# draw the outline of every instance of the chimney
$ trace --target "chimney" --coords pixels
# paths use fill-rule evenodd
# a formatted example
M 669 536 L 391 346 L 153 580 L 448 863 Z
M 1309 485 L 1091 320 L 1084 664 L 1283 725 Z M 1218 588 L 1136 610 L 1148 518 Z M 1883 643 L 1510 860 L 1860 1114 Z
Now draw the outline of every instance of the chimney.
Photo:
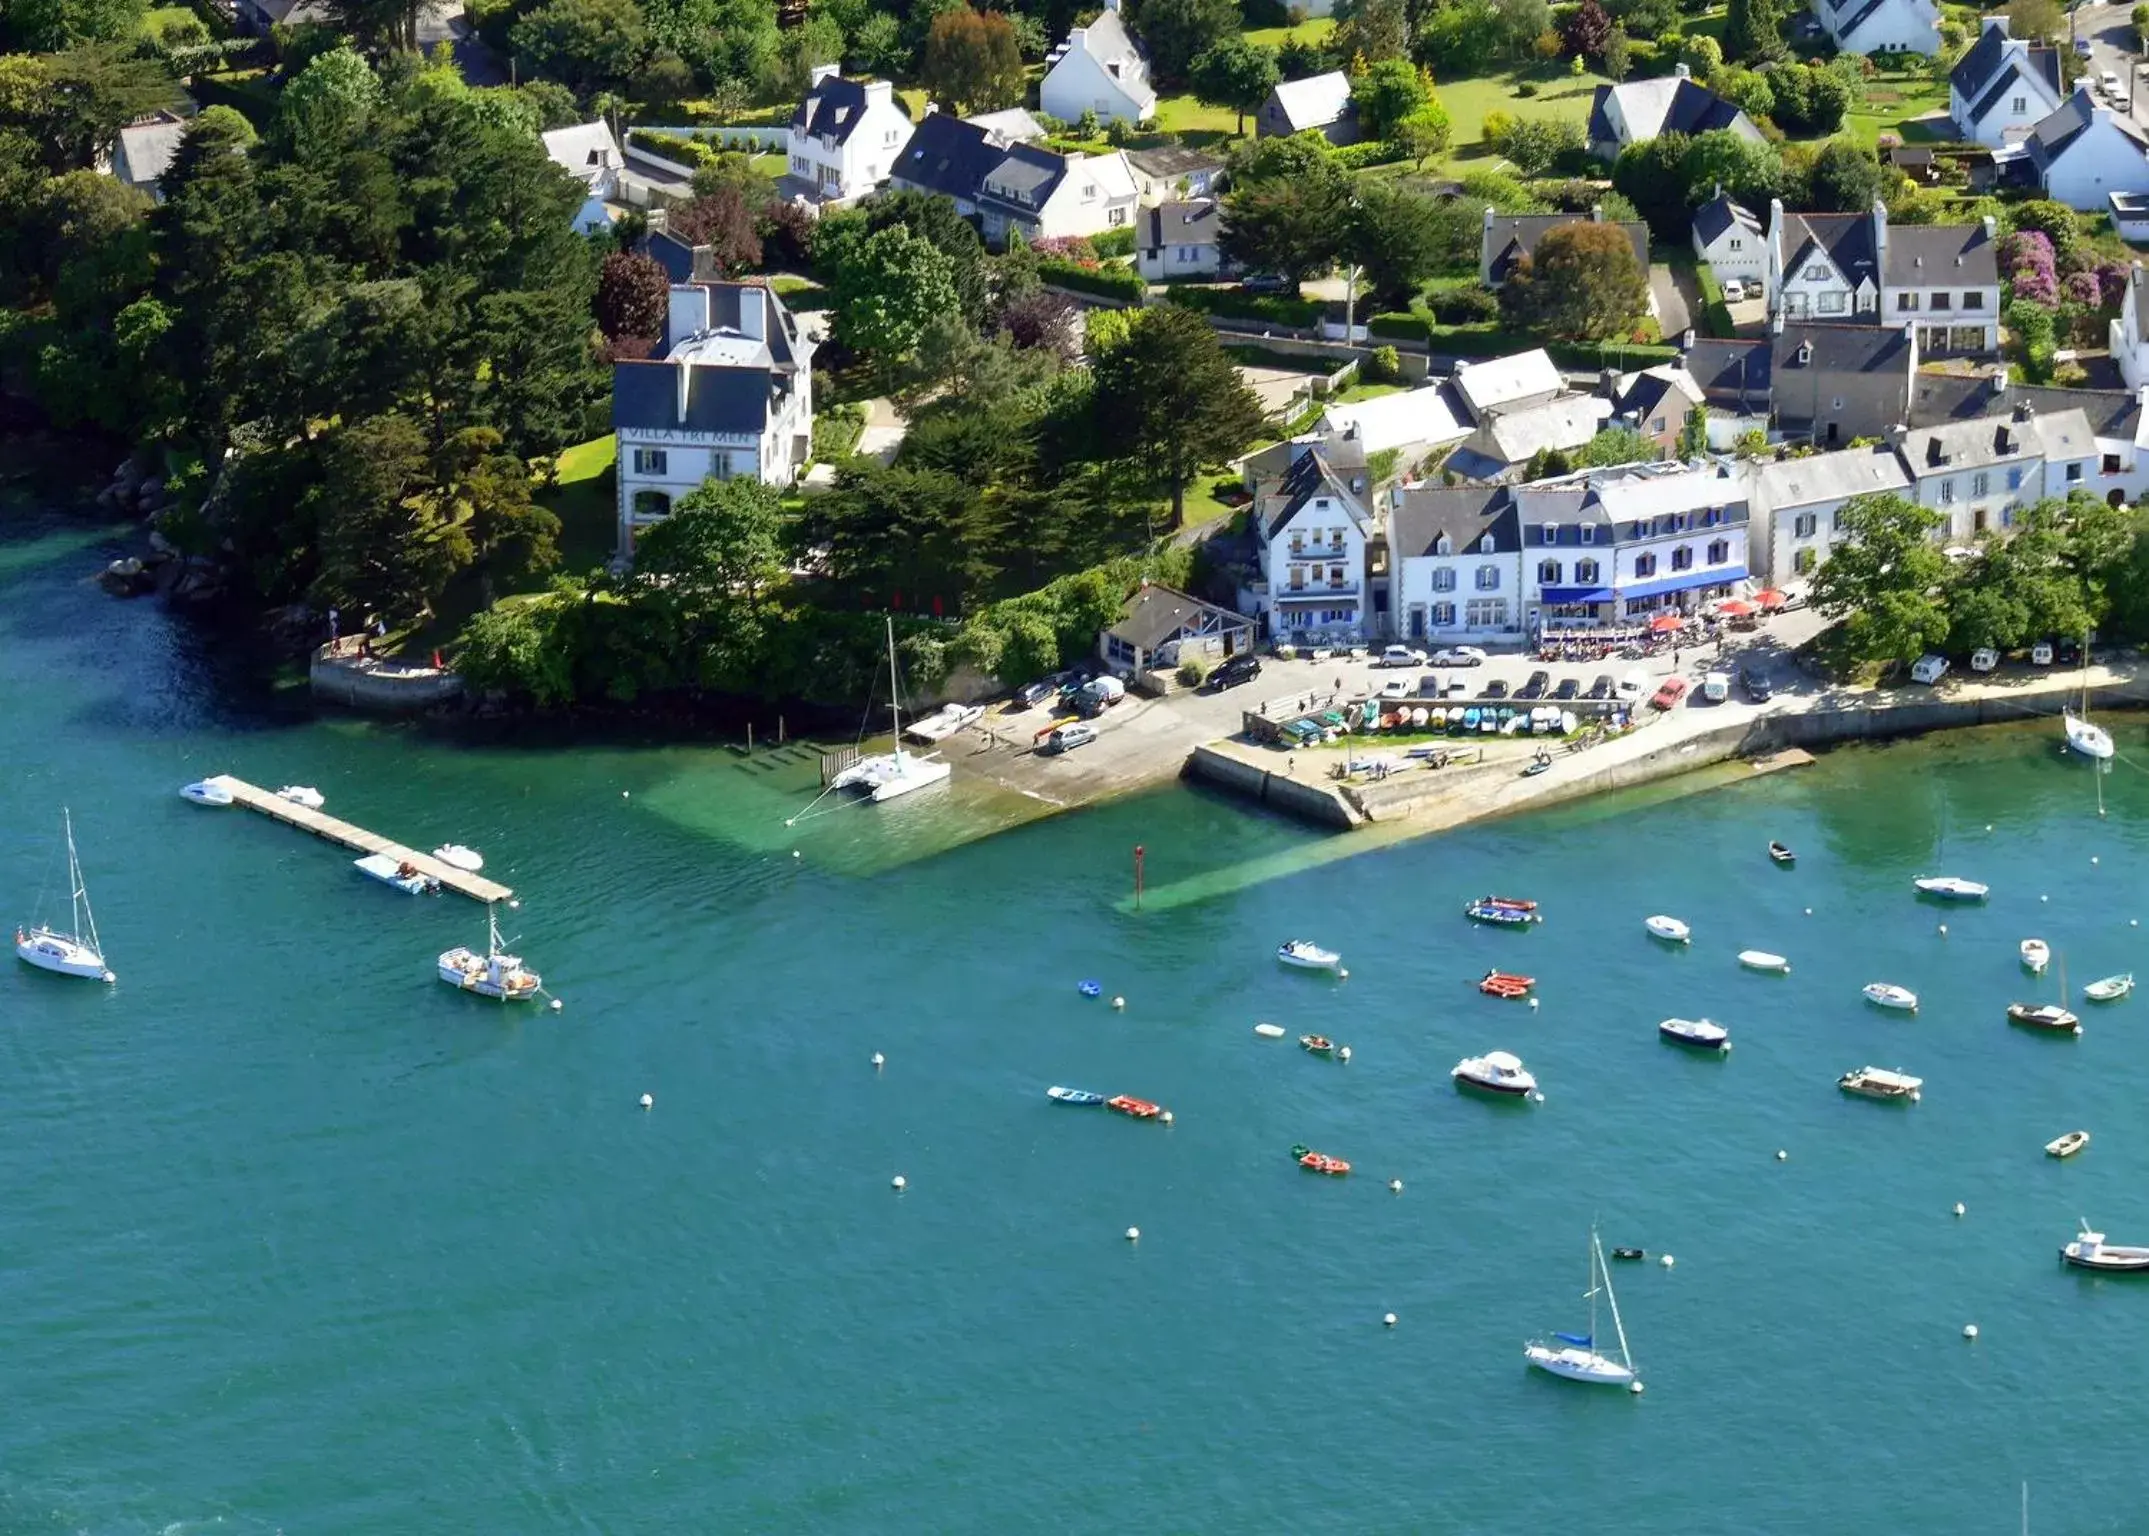
M 1616 402 L 1618 398 L 1620 375 L 1617 369 L 1607 367 L 1600 371 L 1600 388 L 1606 400 Z
M 1807 340 L 1802 340 L 1796 350 L 1796 361 L 1799 366 L 1809 366 L 1812 360 L 1813 350 L 1811 342 Z
M 864 86 L 864 93 L 868 108 L 878 105 L 887 105 L 892 103 L 893 82 L 883 79 L 874 79 L 866 82 Z
M 1690 327 L 1682 331 L 1679 348 L 1682 355 L 1690 353 L 1695 343 L 1696 335 L 1695 330 Z
M 762 340 L 767 339 L 767 291 L 760 286 L 750 285 L 739 288 L 739 321 L 741 333 L 746 336 Z
M 1907 440 L 1909 429 L 1906 423 L 1897 423 L 1889 428 L 1886 434 L 1886 441 L 1891 448 L 1900 451 Z
M 1986 238 L 1989 242 L 1997 238 L 1997 222 L 1995 216 L 1987 215 L 1982 220 Z
M 1689 78 L 1691 74 L 1689 66 L 1684 62 L 1679 62 L 1675 67 L 1675 77 L 1681 79 Z
M 2013 409 L 2012 418 L 2017 422 L 2029 422 L 2034 414 L 2034 409 L 2031 403 L 2024 401 L 2016 404 Z
M 1590 217 L 1591 223 L 1603 223 L 1603 211 L 1601 203 L 1591 205 Z
M 673 284 L 669 290 L 668 319 L 666 337 L 667 349 L 688 337 L 708 329 L 711 322 L 711 294 L 706 286 L 697 283 Z
M 930 115 L 938 111 L 937 102 L 929 98 L 925 104 L 925 114 Z
M 1885 203 L 1876 197 L 1872 210 L 1876 259 L 1875 265 L 1876 275 L 1884 280 L 1887 264 L 1888 234 L 1888 217 Z
M 2009 382 L 2009 369 L 2002 364 L 1991 377 L 1991 393 L 1994 399 L 2003 398 L 2007 393 Z
M 840 65 L 831 63 L 811 66 L 809 80 L 809 90 L 823 81 L 836 76 L 840 73 Z
M 649 234 L 668 233 L 668 210 L 666 206 L 659 204 L 650 207 L 646 212 L 646 229 Z

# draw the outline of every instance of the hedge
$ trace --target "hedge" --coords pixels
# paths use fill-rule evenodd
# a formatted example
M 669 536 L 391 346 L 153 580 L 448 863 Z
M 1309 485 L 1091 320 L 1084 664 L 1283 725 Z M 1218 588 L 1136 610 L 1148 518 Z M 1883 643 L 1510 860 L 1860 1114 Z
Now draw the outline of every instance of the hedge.
M 1697 283 L 1703 299 L 1702 329 L 1706 335 L 1716 338 L 1730 339 L 1736 335 L 1736 328 L 1721 290 L 1721 286 L 1709 265 L 1700 263 L 1696 268 Z
M 1146 296 L 1147 285 L 1137 272 L 1124 266 L 1087 267 L 1071 261 L 1043 260 L 1038 263 L 1039 277 L 1047 284 L 1071 289 L 1131 304 L 1140 304 Z
M 1427 334 L 1427 320 L 1421 315 L 1409 312 L 1390 312 L 1373 315 L 1366 323 L 1369 334 L 1424 342 Z
M 1384 141 L 1375 141 L 1340 147 L 1333 150 L 1329 158 L 1344 171 L 1355 171 L 1378 165 L 1393 163 L 1405 158 L 1404 152 L 1394 145 Z
M 1168 294 L 1169 302 L 1208 314 L 1260 321 L 1296 327 L 1310 327 L 1319 324 L 1325 312 L 1325 306 L 1319 301 L 1249 294 L 1240 289 L 1194 288 L 1174 288 Z
M 1091 246 L 1099 257 L 1108 258 L 1134 255 L 1136 241 L 1135 230 L 1131 227 L 1122 227 L 1105 231 L 1090 238 Z
M 221 71 L 247 66 L 266 66 L 275 62 L 270 40 L 265 37 L 240 37 L 220 39 L 171 47 L 154 46 L 152 50 L 167 63 L 175 75 L 184 76 Z
M 629 132 L 629 144 L 693 168 L 718 164 L 722 149 L 697 138 L 664 133 L 648 129 L 634 129 Z

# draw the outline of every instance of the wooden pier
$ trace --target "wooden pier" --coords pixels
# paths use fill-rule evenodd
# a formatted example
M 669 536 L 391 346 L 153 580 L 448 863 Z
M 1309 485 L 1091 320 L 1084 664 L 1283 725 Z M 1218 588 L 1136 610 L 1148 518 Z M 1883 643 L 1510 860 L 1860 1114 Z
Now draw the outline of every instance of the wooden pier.
M 445 888 L 486 903 L 509 900 L 513 893 L 509 888 L 485 877 L 453 867 L 429 855 L 332 816 L 283 799 L 272 792 L 228 775 L 219 775 L 205 781 L 229 792 L 235 804 L 263 814 L 274 820 L 366 854 L 383 854 L 410 865 Z

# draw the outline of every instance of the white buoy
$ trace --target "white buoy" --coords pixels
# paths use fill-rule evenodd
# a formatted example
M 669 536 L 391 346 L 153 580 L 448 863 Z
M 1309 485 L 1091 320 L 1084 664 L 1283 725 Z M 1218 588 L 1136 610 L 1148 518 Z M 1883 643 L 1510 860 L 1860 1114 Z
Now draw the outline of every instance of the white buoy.
M 1141 1235 L 1138 1227 L 1130 1226 L 1125 1233 L 1125 1239 L 1130 1242 L 1138 1241 Z
M 1953 1214 L 1958 1218 L 1964 1216 L 1966 1212 L 1966 1206 L 1961 1202 L 1957 1202 L 1953 1207 Z
M 872 1066 L 876 1069 L 880 1069 L 884 1067 L 885 1063 L 885 1057 L 881 1052 L 875 1051 L 870 1058 Z
M 646 1110 L 653 1108 L 654 1100 L 653 1095 L 645 1092 L 640 1099 L 640 1106 Z
M 626 790 L 622 790 L 621 793 L 622 798 L 630 798 L 630 792 Z
M 1989 833 L 1994 830 L 1993 824 L 1987 823 L 1984 829 Z
M 801 852 L 795 849 L 791 852 L 794 859 L 798 859 L 802 857 Z
M 510 899 L 508 903 L 511 910 L 519 910 L 520 904 L 519 899 Z
M 1545 1096 L 1540 1089 L 1532 1095 L 1533 1101 L 1540 1104 L 1545 1103 Z
M 562 1010 L 564 1006 L 563 1000 L 557 997 L 550 999 L 550 1006 L 551 1010 L 557 1012 Z
M 1536 1010 L 1540 1005 L 1540 999 L 1533 997 L 1528 1000 L 1528 1005 L 1531 1010 Z
M 784 826 L 787 828 L 795 827 L 796 817 L 785 819 Z
M 907 1188 L 907 1179 L 902 1175 L 898 1174 L 892 1178 L 891 1183 L 893 1189 L 900 1192 Z
M 1937 931 L 1940 936 L 1946 936 L 1948 932 L 1948 927 L 1944 922 L 1937 926 Z
M 1123 1010 L 1125 1006 L 1125 1000 L 1123 996 L 1114 995 L 1111 1005 L 1114 1010 Z
M 1778 1149 L 1775 1155 L 1776 1161 L 1783 1161 L 1787 1160 L 1788 1154 L 1786 1150 L 1782 1149 Z
M 1633 1395 L 1641 1395 L 1644 1390 L 1644 1385 L 1638 1379 L 1630 1382 L 1628 1391 Z
M 1347 1064 L 1351 1059 L 1351 1051 L 1350 1047 L 1346 1045 L 1339 1048 L 1338 1053 L 1338 1057 L 1341 1062 Z
M 1979 1330 L 1976 1324 L 1967 1324 L 1962 1331 L 1962 1336 L 1968 1340 L 1976 1340 L 1979 1335 Z
M 2091 859 L 2092 865 L 2098 865 L 2100 861 L 2099 857 L 2093 855 Z
M 2049 896 L 2041 894 L 2040 897 L 2040 902 L 2045 903 L 2049 901 Z
M 1674 1267 L 1675 1261 L 1674 1257 L 1668 1253 L 1661 1256 L 1659 1261 L 1661 1266 L 1668 1269 Z
M 1403 1181 L 1398 1178 L 1390 1180 L 1389 1187 L 1392 1192 L 1399 1194 L 1403 1192 L 1404 1186 Z
M 1349 973 L 1348 968 L 1339 968 L 1337 974 L 1339 980 L 1348 979 Z
M 2139 927 L 2139 919 L 2130 919 L 2130 927 Z
M 1810 906 L 1804 909 L 1804 915 L 1813 915 L 1813 910 Z
M 1389 1312 L 1384 1315 L 1383 1320 L 1384 1326 L 1391 1328 L 1396 1327 L 1398 1319 L 1395 1313 Z
M 1170 1125 L 1174 1123 L 1172 1111 L 1164 1110 L 1159 1117 L 1164 1125 Z

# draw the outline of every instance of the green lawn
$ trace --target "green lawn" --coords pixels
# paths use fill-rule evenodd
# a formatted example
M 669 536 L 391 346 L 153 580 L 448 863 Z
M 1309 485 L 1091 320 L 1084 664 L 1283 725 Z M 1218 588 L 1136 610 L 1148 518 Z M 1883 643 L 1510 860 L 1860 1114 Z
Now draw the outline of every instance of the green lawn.
M 612 434 L 565 449 L 558 459 L 556 482 L 534 498 L 562 520 L 560 540 L 561 571 L 579 575 L 609 559 L 617 544 L 617 515 L 611 480 L 605 473 L 616 463 L 616 438 Z
M 1239 115 L 1231 109 L 1206 106 L 1189 94 L 1159 97 L 1154 125 L 1156 131 L 1180 135 L 1198 143 L 1206 136 L 1208 141 L 1235 136 Z
M 1865 146 L 1874 147 L 1881 132 L 1894 133 L 1906 141 L 1953 139 L 1957 135 L 1947 119 L 1948 90 L 1921 73 L 1878 76 L 1867 84 L 1864 102 L 1846 117 L 1842 134 Z
M 1610 83 L 1606 77 L 1592 73 L 1574 77 L 1564 69 L 1501 74 L 1440 82 L 1436 90 L 1452 121 L 1452 140 L 1443 160 L 1448 163 L 1492 157 L 1483 142 L 1483 118 L 1496 109 L 1519 118 L 1570 117 L 1578 124 L 1586 124 L 1596 86 Z M 1515 85 L 1526 78 L 1538 85 L 1538 94 L 1524 98 L 1514 94 Z
M 167 29 L 173 26 L 190 23 L 196 26 L 202 26 L 200 19 L 191 7 L 184 5 L 165 5 L 154 7 L 143 14 L 138 26 L 139 33 L 145 37 L 162 40 Z
M 1336 21 L 1331 16 L 1304 21 L 1296 27 L 1288 26 L 1244 30 L 1242 34 L 1250 43 L 1278 49 L 1286 42 L 1294 39 L 1307 44 L 1315 44 L 1325 39 L 1335 29 Z

